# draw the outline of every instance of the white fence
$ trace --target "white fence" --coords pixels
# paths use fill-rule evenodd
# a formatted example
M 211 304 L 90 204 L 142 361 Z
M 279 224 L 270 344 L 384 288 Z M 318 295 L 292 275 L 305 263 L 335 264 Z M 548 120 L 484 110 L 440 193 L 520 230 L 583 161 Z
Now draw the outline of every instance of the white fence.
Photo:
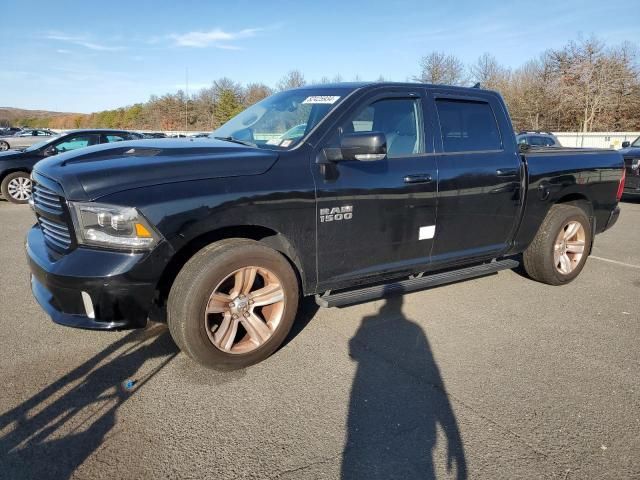
M 611 148 L 618 149 L 622 148 L 622 142 L 627 141 L 632 142 L 640 136 L 640 132 L 591 132 L 587 133 L 577 132 L 554 132 L 563 147 L 582 147 Z

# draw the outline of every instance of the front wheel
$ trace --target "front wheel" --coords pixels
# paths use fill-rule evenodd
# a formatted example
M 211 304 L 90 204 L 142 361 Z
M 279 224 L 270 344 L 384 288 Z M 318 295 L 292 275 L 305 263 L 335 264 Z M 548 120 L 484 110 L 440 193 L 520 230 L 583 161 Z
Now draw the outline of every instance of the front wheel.
M 585 264 L 591 245 L 592 239 L 591 224 L 584 210 L 576 206 L 568 204 L 557 204 L 550 209 L 533 241 L 523 255 L 524 267 L 528 275 L 535 280 L 552 285 L 560 285 L 568 283 L 578 276 Z
M 10 146 L 9 145 L 6 141 L 0 141 L 0 151 L 4 151 L 8 150 Z
M 28 202 L 31 197 L 32 191 L 32 184 L 30 176 L 27 172 L 15 172 L 6 176 L 3 180 L 0 186 L 0 189 L 4 198 L 10 202 L 18 204 L 24 204 Z
M 266 359 L 283 343 L 294 321 L 297 312 L 299 291 L 296 275 L 286 259 L 279 253 L 253 240 L 237 239 L 228 239 L 207 246 L 191 258 L 178 274 L 169 295 L 167 308 L 169 329 L 178 346 L 189 356 L 203 365 L 214 369 L 229 370 L 246 367 Z

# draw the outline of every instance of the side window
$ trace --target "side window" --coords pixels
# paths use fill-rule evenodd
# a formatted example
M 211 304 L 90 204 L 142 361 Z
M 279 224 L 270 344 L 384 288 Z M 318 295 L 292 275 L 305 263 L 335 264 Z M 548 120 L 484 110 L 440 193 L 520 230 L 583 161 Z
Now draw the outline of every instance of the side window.
M 502 143 L 496 119 L 489 103 L 480 101 L 444 99 L 437 99 L 436 102 L 439 119 L 444 150 L 446 152 L 484 151 L 502 150 Z
M 546 141 L 544 137 L 537 136 L 533 136 L 531 137 L 530 138 L 530 145 L 535 146 L 540 146 L 547 145 Z
M 108 143 L 123 141 L 128 139 L 129 138 L 125 138 L 125 135 L 121 135 L 109 134 L 105 136 L 107 144 Z
M 416 99 L 385 99 L 377 101 L 363 108 L 341 127 L 341 135 L 359 132 L 382 132 L 386 135 L 388 157 L 392 158 L 415 154 L 424 153 L 424 144 L 421 125 L 420 101 Z
M 82 134 L 65 139 L 61 142 L 56 144 L 55 146 L 58 152 L 61 153 L 72 150 L 98 144 L 97 135 L 91 134 Z

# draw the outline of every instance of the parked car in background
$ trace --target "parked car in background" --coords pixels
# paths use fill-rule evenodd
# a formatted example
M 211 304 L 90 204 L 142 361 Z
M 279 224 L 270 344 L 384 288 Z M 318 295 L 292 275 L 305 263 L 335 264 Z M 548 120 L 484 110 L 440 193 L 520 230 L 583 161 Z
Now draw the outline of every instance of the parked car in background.
M 30 129 L 26 130 L 23 130 L 13 135 L 0 137 L 0 151 L 5 151 L 11 149 L 18 149 L 25 148 L 57 135 L 56 133 L 46 129 Z
M 165 133 L 159 132 L 147 132 L 142 134 L 144 138 L 150 139 L 157 138 L 167 138 L 167 136 Z
M 30 178 L 30 173 L 34 165 L 40 160 L 61 153 L 103 143 L 110 143 L 127 140 L 134 140 L 139 138 L 135 133 L 119 130 L 74 130 L 58 136 L 38 137 L 43 141 L 21 150 L 0 152 L 0 190 L 4 198 L 13 203 L 27 203 L 31 197 L 32 184 Z
M 6 127 L 4 128 L 0 128 L 0 136 L 11 136 L 23 130 L 22 128 L 18 127 Z
M 561 147 L 560 143 L 556 136 L 549 132 L 533 131 L 529 132 L 521 132 L 516 136 L 517 144 L 523 144 L 534 146 Z
M 626 176 L 624 191 L 624 196 L 635 196 L 640 195 L 640 137 L 632 142 L 625 141 L 621 144 L 623 148 L 619 151 L 623 156 L 625 164 Z
M 198 133 L 190 135 L 189 134 L 189 138 L 205 138 L 209 137 L 210 133 L 200 132 L 202 133 Z
M 315 295 L 320 307 L 340 306 L 480 276 L 516 267 L 521 253 L 525 271 L 535 280 L 554 285 L 567 284 L 579 275 L 590 253 L 594 236 L 612 227 L 618 218 L 624 171 L 622 155 L 613 150 L 532 147 L 520 152 L 503 99 L 495 92 L 478 89 L 419 84 L 355 83 L 301 88 L 277 93 L 248 108 L 202 140 L 145 140 L 72 152 L 39 162 L 33 170 L 35 226 L 28 233 L 26 247 L 32 275 L 31 284 L 34 297 L 55 322 L 72 327 L 107 330 L 145 327 L 148 317 L 160 320 L 165 315 L 172 336 L 185 353 L 204 365 L 224 369 L 241 368 L 266 358 L 283 343 L 296 317 L 300 295 Z M 301 122 L 307 124 L 306 134 L 296 140 L 271 142 Z

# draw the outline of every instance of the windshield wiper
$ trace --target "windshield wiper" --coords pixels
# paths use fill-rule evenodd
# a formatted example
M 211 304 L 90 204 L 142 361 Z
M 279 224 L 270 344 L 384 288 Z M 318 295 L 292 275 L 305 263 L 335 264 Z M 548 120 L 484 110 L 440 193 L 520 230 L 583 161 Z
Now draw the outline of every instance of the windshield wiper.
M 256 144 L 251 142 L 245 141 L 230 136 L 224 137 L 216 136 L 212 138 L 216 139 L 226 141 L 243 145 L 252 147 L 256 147 L 257 145 Z

